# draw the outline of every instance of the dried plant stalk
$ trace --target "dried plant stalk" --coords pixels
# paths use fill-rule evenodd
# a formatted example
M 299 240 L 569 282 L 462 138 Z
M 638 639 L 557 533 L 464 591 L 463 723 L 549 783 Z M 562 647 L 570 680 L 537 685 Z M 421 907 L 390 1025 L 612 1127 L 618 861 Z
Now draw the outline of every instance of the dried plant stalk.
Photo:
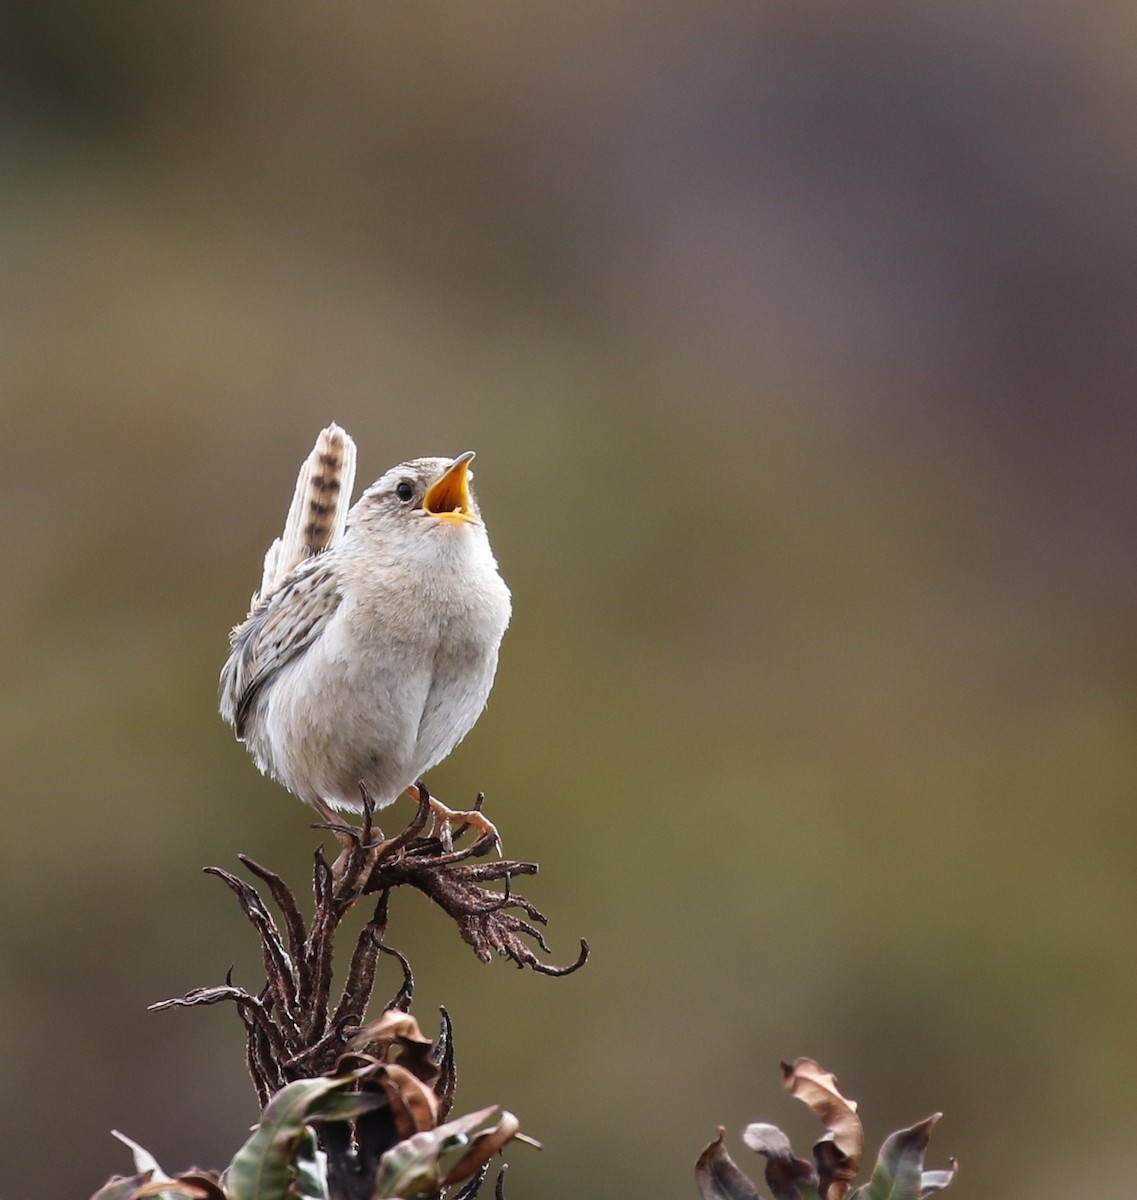
M 537 926 L 546 924 L 546 917 L 524 897 L 511 892 L 512 878 L 536 874 L 538 864 L 504 859 L 478 863 L 495 849 L 493 835 L 484 835 L 456 850 L 451 838 L 424 832 L 431 807 L 427 790 L 420 784 L 420 804 L 408 827 L 389 839 L 373 824 L 374 805 L 365 788 L 362 826 L 327 825 L 344 847 L 337 861 L 329 866 L 320 847 L 315 854 L 313 880 L 314 910 L 306 924 L 292 891 L 279 876 L 242 854 L 239 861 L 264 885 L 279 915 L 277 919 L 254 886 L 217 866 L 205 870 L 226 882 L 257 932 L 265 971 L 265 984 L 256 995 L 234 984 L 228 975 L 223 986 L 201 988 L 151 1006 L 155 1009 L 234 1002 L 245 1026 L 247 1062 L 261 1105 L 290 1081 L 330 1074 L 350 1042 L 355 1053 L 370 1053 L 352 1040 L 364 1026 L 382 956 L 394 957 L 401 966 L 403 981 L 384 1009 L 407 1012 L 415 985 L 408 960 L 384 943 L 391 891 L 408 884 L 430 898 L 454 920 L 464 940 L 485 963 L 497 954 L 545 975 L 561 976 L 572 973 L 587 962 L 588 946 L 582 939 L 578 960 L 563 967 L 542 962 L 532 944 L 546 954 L 550 950 Z M 339 996 L 333 1001 L 333 961 L 336 936 L 343 918 L 362 898 L 377 896 L 373 915 L 358 935 Z M 433 1051 L 453 1084 L 453 1060 L 448 1020 Z

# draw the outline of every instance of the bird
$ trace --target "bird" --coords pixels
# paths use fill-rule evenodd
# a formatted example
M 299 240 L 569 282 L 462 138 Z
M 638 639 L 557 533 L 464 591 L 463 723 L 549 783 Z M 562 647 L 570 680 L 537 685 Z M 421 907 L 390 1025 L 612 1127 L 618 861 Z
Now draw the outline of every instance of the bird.
M 406 794 L 419 801 L 421 777 L 449 755 L 477 722 L 488 700 L 512 606 L 510 590 L 501 576 L 471 484 L 473 450 L 454 457 L 422 457 L 403 462 L 384 473 L 348 508 L 356 467 L 356 445 L 347 432 L 334 422 L 322 431 L 299 473 L 284 532 L 266 553 L 260 590 L 253 595 L 248 616 L 231 631 L 229 653 L 219 680 L 219 711 L 260 769 L 334 825 L 339 813 L 363 810 L 362 786 L 378 810 Z M 453 812 L 430 796 L 436 816 L 451 824 L 469 823 L 499 839 L 495 828 L 479 813 Z

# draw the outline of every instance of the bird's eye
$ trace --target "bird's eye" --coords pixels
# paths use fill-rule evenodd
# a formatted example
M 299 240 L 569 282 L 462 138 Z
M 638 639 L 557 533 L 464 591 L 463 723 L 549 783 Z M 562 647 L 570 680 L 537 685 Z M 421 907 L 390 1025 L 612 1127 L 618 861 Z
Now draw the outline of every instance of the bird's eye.
M 414 495 L 414 489 L 412 484 L 406 480 L 402 480 L 397 485 L 395 491 L 398 498 L 405 503 L 410 501 Z

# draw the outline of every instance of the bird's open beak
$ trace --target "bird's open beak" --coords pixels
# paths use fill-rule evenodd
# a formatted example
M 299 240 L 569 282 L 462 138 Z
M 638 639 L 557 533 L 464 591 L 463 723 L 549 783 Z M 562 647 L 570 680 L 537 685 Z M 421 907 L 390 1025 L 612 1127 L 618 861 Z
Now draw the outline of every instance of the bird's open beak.
M 455 459 L 439 478 L 428 489 L 423 500 L 423 508 L 425 512 L 441 518 L 458 521 L 477 521 L 470 498 L 468 480 L 468 465 L 475 456 L 473 451 L 466 451 Z

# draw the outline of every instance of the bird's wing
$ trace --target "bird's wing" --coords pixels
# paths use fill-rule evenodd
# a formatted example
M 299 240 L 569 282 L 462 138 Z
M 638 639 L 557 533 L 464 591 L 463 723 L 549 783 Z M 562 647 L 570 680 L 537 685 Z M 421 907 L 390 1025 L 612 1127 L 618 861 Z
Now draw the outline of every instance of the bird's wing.
M 304 562 L 269 595 L 256 603 L 246 620 L 233 630 L 230 638 L 231 650 L 220 676 L 220 709 L 222 717 L 233 726 L 238 738 L 242 738 L 250 709 L 258 693 L 290 662 L 305 651 L 319 636 L 340 605 L 342 598 L 333 568 L 320 556 Z
M 253 600 L 269 597 L 299 563 L 335 546 L 343 535 L 353 488 L 356 466 L 356 444 L 347 432 L 334 423 L 321 431 L 310 454 L 300 469 L 283 534 L 273 542 L 265 556 L 261 588 Z

